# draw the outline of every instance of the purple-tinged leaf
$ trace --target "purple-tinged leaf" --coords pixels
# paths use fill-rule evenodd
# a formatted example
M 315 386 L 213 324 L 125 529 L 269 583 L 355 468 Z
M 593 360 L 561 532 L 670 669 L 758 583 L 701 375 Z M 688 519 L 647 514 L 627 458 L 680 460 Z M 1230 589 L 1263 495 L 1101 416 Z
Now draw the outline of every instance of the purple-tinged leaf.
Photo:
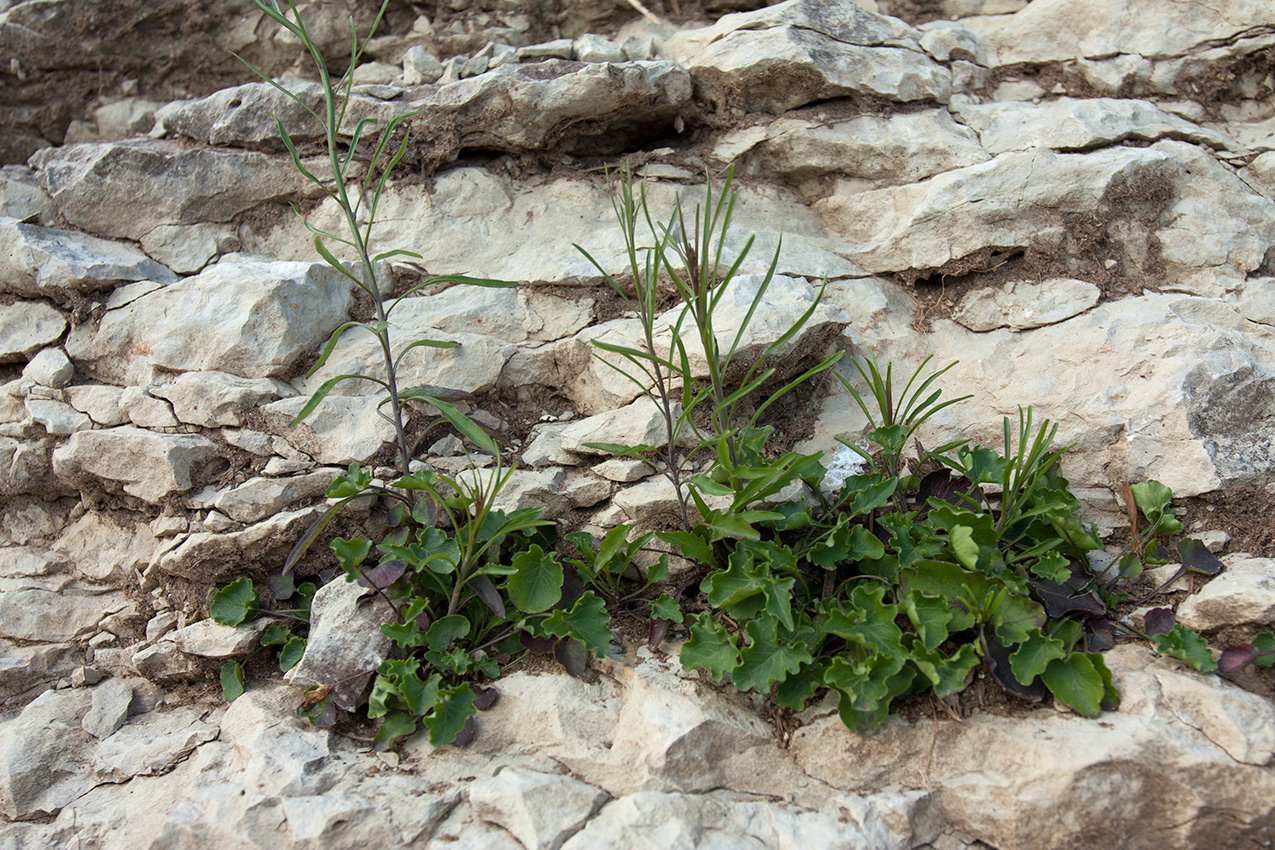
M 1187 570 L 1209 576 L 1215 576 L 1221 573 L 1224 568 L 1223 563 L 1209 551 L 1203 542 L 1197 539 L 1185 539 L 1178 542 L 1177 550 L 1181 559 L 1182 566 Z
M 1144 631 L 1149 635 L 1166 634 L 1172 629 L 1176 622 L 1175 614 L 1171 608 L 1162 607 L 1149 610 L 1144 615 Z
M 474 704 L 475 709 L 479 711 L 487 711 L 496 705 L 500 698 L 500 692 L 494 687 L 487 687 L 475 684 L 471 686 L 475 693 L 476 697 Z
M 271 594 L 276 601 L 286 601 L 292 597 L 296 589 L 294 580 L 291 574 L 284 574 L 280 572 L 269 573 L 266 579 L 266 584 Z
M 568 638 L 558 640 L 554 647 L 553 652 L 555 658 L 573 678 L 584 679 L 589 678 L 588 651 L 580 641 Z
M 522 632 L 519 636 L 520 641 L 526 650 L 536 655 L 544 655 L 553 651 L 558 639 L 551 637 L 536 637 L 527 632 Z
M 918 486 L 918 502 L 924 503 L 931 498 L 935 498 L 953 505 L 960 506 L 966 504 L 960 497 L 971 495 L 974 489 L 973 482 L 961 475 L 953 475 L 951 469 L 942 468 L 932 471 L 923 477 Z
M 577 570 L 573 568 L 564 569 L 561 597 L 554 608 L 571 609 L 583 594 L 585 589 L 584 581 Z
M 298 711 L 299 715 L 307 718 L 313 727 L 325 729 L 332 728 L 336 721 L 336 708 L 331 691 L 320 688 L 306 692 L 307 700 Z M 322 697 L 313 703 L 309 703 L 309 698 L 322 692 Z
M 1218 661 L 1218 668 L 1220 672 L 1237 672 L 1252 663 L 1258 655 L 1258 650 L 1252 644 L 1229 645 L 1224 648 Z
M 403 576 L 408 566 L 406 561 L 400 560 L 381 561 L 375 568 L 363 570 L 358 580 L 358 584 L 364 587 L 379 590 L 387 588 Z
M 1083 591 L 1094 580 L 1095 576 L 1087 561 L 1071 557 L 1068 561 L 1067 567 L 1070 573 L 1070 577 L 1064 581 L 1065 585 L 1076 592 Z
M 1115 646 L 1114 630 L 1109 620 L 1104 617 L 1090 617 L 1084 622 L 1086 646 L 1088 652 L 1104 652 Z
M 1070 613 L 1081 613 L 1093 616 L 1104 616 L 1107 607 L 1095 590 L 1077 594 L 1069 585 L 1042 580 L 1031 580 L 1030 584 L 1040 601 L 1044 604 L 1047 614 L 1052 618 L 1060 618 Z
M 1017 681 L 1011 667 L 1010 656 L 1018 647 L 1007 647 L 1000 642 L 993 631 L 988 630 L 985 641 L 987 652 L 985 656 L 985 664 L 989 667 L 993 680 L 1012 695 L 1029 702 L 1040 702 L 1046 694 L 1046 687 L 1037 676 L 1030 685 L 1024 685 Z
M 655 619 L 651 621 L 648 637 L 648 647 L 652 650 L 656 650 L 664 640 L 667 635 L 671 622 L 666 619 Z
M 506 613 L 500 593 L 487 575 L 478 575 L 471 580 L 470 586 L 482 602 L 499 618 L 506 618 Z
M 477 732 L 477 724 L 474 716 L 470 715 L 466 720 L 460 731 L 452 742 L 452 746 L 461 747 L 468 746 L 475 739 Z

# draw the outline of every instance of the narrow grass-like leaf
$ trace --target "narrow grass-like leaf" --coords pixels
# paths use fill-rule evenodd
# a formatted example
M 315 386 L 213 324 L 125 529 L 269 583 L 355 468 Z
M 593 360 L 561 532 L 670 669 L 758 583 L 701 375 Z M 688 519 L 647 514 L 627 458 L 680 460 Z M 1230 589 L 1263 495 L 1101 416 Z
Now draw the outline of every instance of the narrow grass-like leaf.
M 370 381 L 388 389 L 387 383 L 377 378 L 360 374 L 342 374 L 325 381 L 291 422 L 290 426 L 294 427 L 304 421 L 317 407 L 338 383 L 345 380 L 363 380 Z
M 323 243 L 321 238 L 316 236 L 314 243 L 316 250 L 329 265 L 364 290 L 369 291 L 366 284 L 356 276 L 349 271 L 327 248 Z
M 404 356 L 409 352 L 415 349 L 425 347 L 437 349 L 454 349 L 460 346 L 460 343 L 455 341 L 424 339 L 419 339 L 414 341 L 404 348 L 394 360 L 394 367 L 396 372 Z
M 352 328 L 361 328 L 368 329 L 365 324 L 355 321 L 349 321 L 339 326 L 330 336 L 321 351 L 318 360 L 306 373 L 307 378 L 311 377 L 321 369 L 327 362 L 344 332 Z
M 349 501 L 360 496 L 350 496 L 341 500 L 327 509 L 306 532 L 290 552 L 281 570 L 285 574 L 289 573 L 303 554 L 309 549 L 340 511 Z
M 331 195 L 331 193 L 322 180 L 309 171 L 302 162 L 299 153 L 288 132 L 279 118 L 272 115 L 284 144 L 292 158 L 294 165 L 302 175 Z
M 455 407 L 443 400 L 431 397 L 424 399 L 430 404 L 463 436 L 488 453 L 494 456 L 499 456 L 499 449 L 494 440 L 478 425 L 462 413 Z

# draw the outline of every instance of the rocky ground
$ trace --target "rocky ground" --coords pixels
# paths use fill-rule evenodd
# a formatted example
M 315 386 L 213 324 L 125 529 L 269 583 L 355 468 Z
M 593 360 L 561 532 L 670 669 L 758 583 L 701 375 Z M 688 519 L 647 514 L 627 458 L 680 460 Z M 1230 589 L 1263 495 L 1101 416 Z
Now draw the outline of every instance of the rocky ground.
M 471 746 L 434 750 L 417 737 L 396 753 L 371 754 L 365 729 L 316 731 L 294 715 L 302 693 L 261 673 L 230 707 L 220 701 L 217 667 L 250 651 L 256 635 L 207 622 L 210 595 L 227 580 L 272 571 L 324 506 L 325 487 L 347 463 L 389 464 L 392 435 L 361 385 L 345 384 L 301 427 L 287 424 L 325 378 L 373 362 L 374 348 L 350 336 L 318 375 L 304 376 L 331 330 L 371 307 L 319 260 L 292 203 L 317 227 L 337 227 L 336 210 L 297 174 L 267 113 L 278 112 L 308 157 L 320 152 L 299 111 L 229 55 L 235 50 L 310 98 L 299 49 L 243 0 L 100 4 L 84 0 L 0 0 L 0 375 L 0 848 L 11 848 L 661 847 L 1031 848 L 1268 847 L 1275 818 L 1275 704 L 1267 672 L 1205 677 L 1136 643 L 1108 652 L 1122 707 L 1091 721 L 1057 708 L 1013 707 L 976 684 L 960 703 L 916 702 L 870 737 L 848 732 L 827 703 L 794 717 L 678 669 L 675 642 L 650 652 L 625 639 L 591 682 L 531 668 L 504 678 Z M 622 1 L 395 3 L 357 76 L 352 115 L 385 119 L 416 110 L 406 157 L 382 204 L 378 242 L 423 255 L 390 271 L 401 289 L 429 274 L 473 274 L 520 281 L 519 289 L 448 289 L 404 302 L 395 330 L 460 342 L 455 350 L 419 349 L 405 362 L 409 380 L 476 393 L 473 412 L 519 450 L 506 506 L 540 506 L 572 528 L 660 522 L 670 505 L 668 487 L 586 445 L 639 440 L 658 423 L 631 384 L 593 357 L 592 339 L 634 344 L 637 326 L 573 242 L 617 274 L 626 264 L 604 173 L 625 159 L 645 172 L 658 210 L 734 163 L 740 197 L 736 248 L 758 234 L 743 273 L 761 274 L 783 239 L 767 313 L 745 342 L 759 347 L 808 307 L 826 277 L 826 298 L 785 358 L 794 370 L 835 348 L 904 365 L 960 360 L 942 386 L 972 399 L 944 411 L 921 435 L 928 446 L 961 436 L 996 445 L 1003 417 L 1027 405 L 1058 422 L 1066 472 L 1092 520 L 1119 539 L 1127 530 L 1123 485 L 1154 478 L 1172 487 L 1189 534 L 1207 539 L 1228 567 L 1218 579 L 1173 587 L 1180 619 L 1221 645 L 1275 625 L 1275 12 L 1265 0 L 793 0 L 773 6 L 726 0 L 650 0 L 647 18 Z M 831 381 L 795 398 L 775 419 L 788 446 L 827 451 L 864 424 L 850 397 Z M 366 26 L 367 5 L 338 0 L 305 6 L 335 60 L 346 47 L 346 15 Z M 461 467 L 458 442 L 428 439 L 418 454 L 443 469 Z M 317 553 L 302 574 L 330 568 Z

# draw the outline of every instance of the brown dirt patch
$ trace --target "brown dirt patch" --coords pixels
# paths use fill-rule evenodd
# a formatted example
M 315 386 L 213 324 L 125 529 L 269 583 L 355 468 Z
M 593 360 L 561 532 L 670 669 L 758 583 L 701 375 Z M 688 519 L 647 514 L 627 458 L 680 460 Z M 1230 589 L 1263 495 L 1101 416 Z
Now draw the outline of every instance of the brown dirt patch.
M 1185 534 L 1207 530 L 1220 530 L 1230 535 L 1225 552 L 1246 552 L 1259 557 L 1275 558 L 1275 496 L 1260 484 L 1254 483 L 1225 488 L 1216 492 L 1174 501 L 1180 508 L 1178 514 L 1185 526 Z
M 949 17 L 943 7 L 942 0 L 888 0 L 879 4 L 881 13 L 899 18 L 915 26 L 938 20 L 945 20 Z

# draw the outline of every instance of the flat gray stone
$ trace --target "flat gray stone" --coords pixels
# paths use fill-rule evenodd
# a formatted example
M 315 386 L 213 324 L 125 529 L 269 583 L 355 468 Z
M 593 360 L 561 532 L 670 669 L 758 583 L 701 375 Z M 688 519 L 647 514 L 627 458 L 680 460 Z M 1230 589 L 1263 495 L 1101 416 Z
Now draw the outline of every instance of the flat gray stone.
M 391 640 L 381 632 L 380 626 L 395 621 L 397 615 L 384 600 L 357 584 L 339 577 L 319 589 L 312 602 L 310 631 L 303 657 L 285 676 L 286 681 L 300 687 L 331 685 L 334 704 L 346 711 L 355 711 L 361 702 L 364 690 L 373 673 L 389 654 Z
M 86 689 L 47 690 L 29 704 L 14 718 L 0 726 L 0 813 L 10 819 L 25 819 L 45 813 L 55 812 L 92 788 L 94 784 L 88 764 L 91 757 L 90 736 L 80 727 L 81 719 L 90 707 L 92 697 Z
M 68 293 L 105 289 L 122 282 L 149 280 L 167 283 L 176 280 L 174 273 L 131 246 L 72 231 L 54 229 L 31 224 L 0 220 L 0 291 L 29 296 L 50 296 L 63 299 Z
M 793 0 L 760 10 L 723 16 L 714 26 L 680 32 L 664 48 L 690 71 L 699 94 L 712 102 L 738 103 L 750 111 L 784 112 L 817 100 L 850 95 L 866 95 L 900 102 L 921 101 L 948 102 L 952 89 L 951 71 L 930 59 L 920 47 L 918 32 L 897 19 L 879 15 L 849 0 Z
M 289 385 L 277 379 L 247 378 L 222 372 L 187 372 L 180 375 L 171 383 L 149 388 L 151 394 L 170 402 L 176 418 L 182 422 L 206 427 L 239 426 L 243 416 L 262 404 L 296 394 Z
M 954 320 L 972 331 L 983 332 L 1003 327 L 1024 330 L 1054 324 L 1080 314 L 1097 304 L 1101 295 L 1099 287 L 1084 281 L 1062 278 L 1055 278 L 1036 283 L 1026 281 L 1006 283 L 1003 287 L 975 291 L 961 299 L 953 316 Z
M 243 657 L 257 648 L 257 640 L 270 623 L 268 619 L 260 619 L 235 627 L 224 625 L 210 619 L 204 619 L 168 634 L 165 639 L 173 642 L 184 654 L 206 658 L 223 659 Z
M 1206 632 L 1229 626 L 1252 625 L 1267 629 L 1275 625 L 1275 560 L 1264 558 L 1253 558 L 1233 555 L 1224 557 L 1226 569 L 1181 603 L 1177 610 L 1177 619 L 1188 627 L 1198 631 Z
M 557 850 L 562 844 L 564 835 L 575 833 L 609 798 L 605 791 L 566 776 L 533 772 L 516 768 L 506 768 L 490 778 L 473 783 L 469 788 L 469 800 L 479 818 L 504 828 L 527 850 Z
M 29 381 L 42 387 L 61 388 L 69 384 L 74 375 L 75 369 L 74 365 L 65 352 L 58 348 L 45 348 L 33 357 L 23 370 L 22 375 L 24 381 Z
M 59 340 L 67 325 L 65 317 L 55 308 L 45 303 L 20 301 L 9 305 L 0 305 L 0 363 L 26 360 L 41 349 Z
M 225 259 L 196 276 L 146 294 L 118 309 L 108 310 L 93 336 L 72 334 L 68 347 L 76 361 L 86 361 L 100 378 L 130 385 L 158 385 L 159 371 L 178 372 L 220 371 L 251 380 L 283 375 L 304 353 L 316 349 L 347 316 L 353 300 L 347 281 L 324 263 L 282 262 L 241 258 Z
M 260 153 L 202 148 L 188 149 L 174 142 L 147 140 L 117 143 L 92 143 L 49 148 L 36 153 L 30 163 L 40 171 L 44 184 L 58 209 L 73 226 L 99 236 L 139 240 L 159 226 L 231 221 L 232 217 L 272 199 L 309 191 L 307 181 L 298 173 L 288 156 L 272 156 Z
M 227 463 L 216 445 L 202 436 L 186 434 L 160 434 L 131 426 L 122 426 L 116 428 L 77 432 L 53 453 L 54 473 L 69 484 L 97 483 L 118 486 L 126 493 L 152 503 L 158 503 L 170 495 L 188 490 L 226 469 Z
M 111 736 L 123 725 L 128 716 L 134 695 L 132 687 L 124 680 L 112 678 L 94 688 L 92 692 L 92 702 L 81 723 L 83 729 L 101 741 Z

